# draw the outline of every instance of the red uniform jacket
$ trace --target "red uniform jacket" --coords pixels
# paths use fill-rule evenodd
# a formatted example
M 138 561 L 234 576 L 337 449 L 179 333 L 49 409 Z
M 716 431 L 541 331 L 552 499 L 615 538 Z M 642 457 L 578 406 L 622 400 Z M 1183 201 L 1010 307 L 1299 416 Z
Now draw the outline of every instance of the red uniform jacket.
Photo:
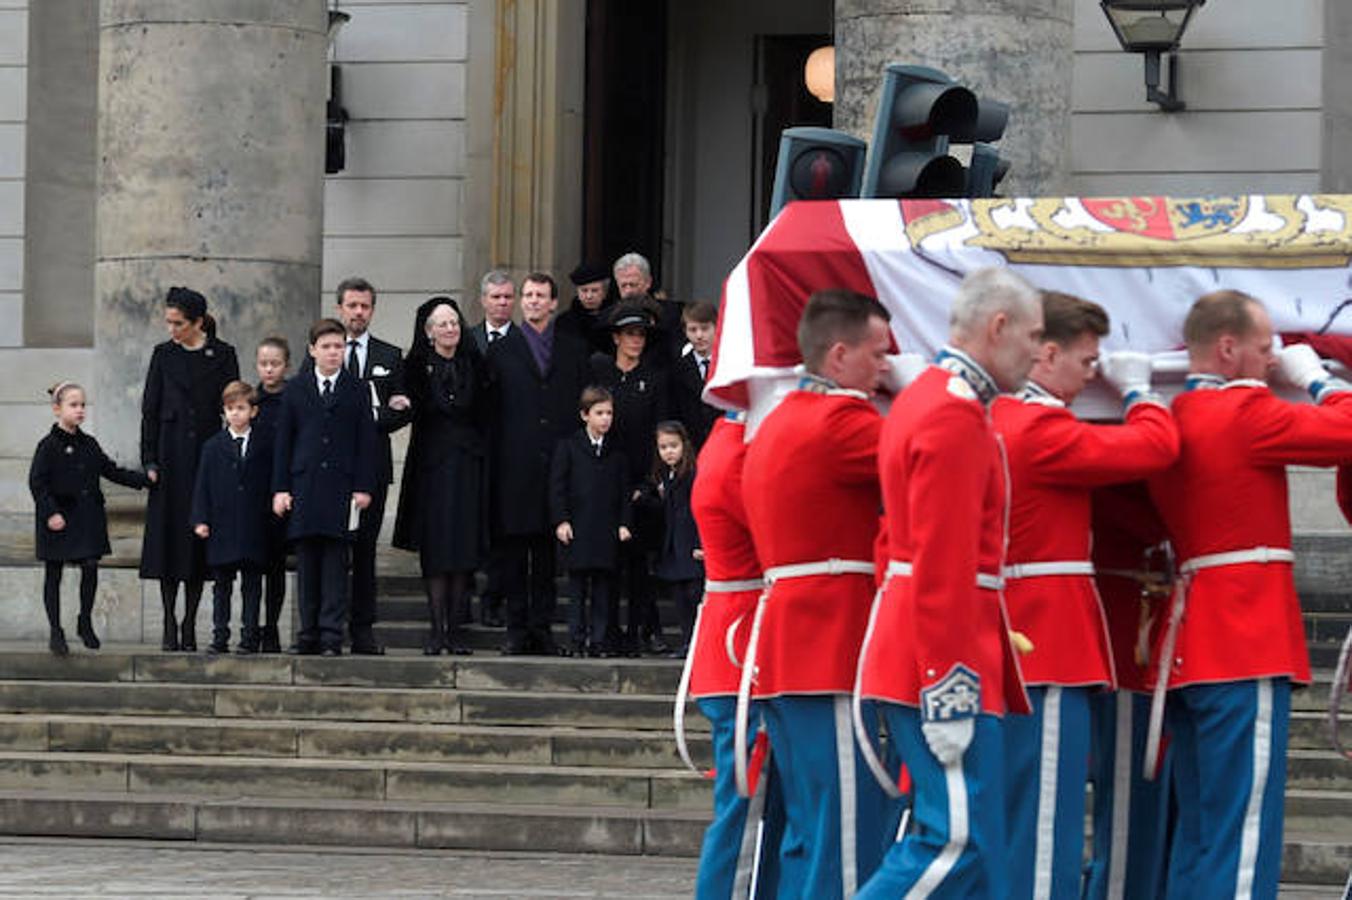
M 1080 421 L 1058 399 L 1033 393 L 1025 398 L 999 397 L 991 404 L 992 424 L 1005 441 L 1012 487 L 1007 567 L 1025 563 L 1090 562 L 1090 489 L 1102 485 L 1140 479 L 1164 470 L 1178 456 L 1178 432 L 1167 409 L 1154 403 L 1137 403 L 1128 411 L 1123 425 L 1098 425 Z M 1007 570 L 1005 601 L 1013 628 L 1029 638 L 1035 649 L 1020 658 L 1025 684 L 1072 686 L 1111 685 L 1114 680 L 1106 623 L 1091 574 L 1056 574 L 1015 578 Z
M 760 426 L 748 450 L 744 467 L 743 492 L 747 516 L 759 555 L 767 571 L 776 566 L 837 560 L 871 561 L 881 502 L 877 474 L 877 447 L 882 418 L 869 401 L 856 392 L 818 392 L 799 390 L 790 393 Z M 788 693 L 849 693 L 853 687 L 858 653 L 876 588 L 872 574 L 834 574 L 780 579 L 770 587 L 760 635 L 754 695 L 762 697 Z
M 1147 554 L 1167 540 L 1164 525 L 1150 499 L 1146 485 L 1143 481 L 1096 489 L 1092 497 L 1092 543 L 1097 585 L 1106 616 L 1118 685 L 1120 689 L 1147 692 L 1151 678 L 1147 654 L 1158 638 L 1168 613 L 1167 596 L 1149 598 L 1143 595 L 1141 576 L 1148 571 L 1167 578 L 1163 565 L 1163 552 L 1154 554 L 1147 569 Z M 1146 652 L 1138 655 L 1138 647 Z
M 1181 567 L 1194 557 L 1261 546 L 1289 548 L 1291 543 L 1286 472 L 1287 464 L 1332 465 L 1352 461 L 1352 392 L 1333 393 L 1319 406 L 1281 401 L 1260 381 L 1236 381 L 1221 387 L 1188 390 L 1174 399 L 1172 407 L 1182 440 L 1178 463 L 1150 481 L 1151 495 L 1164 520 Z M 1184 616 L 1177 639 L 1169 687 L 1286 675 L 1303 684 L 1311 680 L 1308 655 L 1291 565 L 1283 562 L 1239 564 L 1203 569 L 1191 577 Z
M 1029 711 L 999 591 L 977 587 L 977 573 L 998 574 L 1003 564 L 1005 485 L 999 447 L 986 410 L 966 381 L 938 366 L 923 372 L 894 403 L 883 428 L 879 456 L 890 558 L 914 565 L 911 577 L 895 576 L 888 579 L 862 672 L 861 695 L 921 707 L 922 691 L 941 688 L 958 666 L 979 680 L 982 712 Z
M 746 451 L 744 423 L 722 418 L 715 422 L 699 456 L 691 503 L 705 555 L 705 573 L 709 581 L 733 581 L 760 580 L 762 570 L 747 522 L 742 495 L 742 472 Z M 737 661 L 744 660 L 751 619 L 760 591 L 710 592 L 704 596 L 698 631 L 693 637 L 690 696 L 736 695 L 741 671 L 729 656 L 729 631 L 733 634 L 731 649 Z

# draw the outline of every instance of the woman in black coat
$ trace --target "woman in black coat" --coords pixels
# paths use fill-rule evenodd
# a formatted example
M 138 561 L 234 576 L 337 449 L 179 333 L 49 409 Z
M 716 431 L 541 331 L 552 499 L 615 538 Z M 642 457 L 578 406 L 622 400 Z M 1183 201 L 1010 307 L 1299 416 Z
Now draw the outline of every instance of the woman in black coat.
M 428 601 L 430 631 L 423 653 L 465 655 L 471 652 L 459 633 L 459 623 L 467 619 L 470 580 L 485 556 L 487 525 L 485 466 L 486 397 L 484 364 L 457 304 L 448 297 L 434 297 L 419 308 L 415 318 L 415 335 L 405 367 L 407 393 L 412 403 L 412 430 L 401 487 L 393 543 L 399 548 L 417 551 Z
M 171 288 L 166 299 L 165 321 L 171 339 L 154 347 L 142 397 L 141 462 L 152 481 L 146 517 L 140 569 L 141 578 L 159 580 L 164 613 L 162 649 L 196 651 L 195 622 L 205 579 L 204 545 L 192 532 L 191 507 L 198 463 L 204 443 L 221 428 L 222 392 L 227 383 L 240 377 L 235 349 L 214 336 L 203 295 L 182 287 Z M 185 601 L 181 632 L 177 626 L 175 607 L 179 584 L 185 582 Z

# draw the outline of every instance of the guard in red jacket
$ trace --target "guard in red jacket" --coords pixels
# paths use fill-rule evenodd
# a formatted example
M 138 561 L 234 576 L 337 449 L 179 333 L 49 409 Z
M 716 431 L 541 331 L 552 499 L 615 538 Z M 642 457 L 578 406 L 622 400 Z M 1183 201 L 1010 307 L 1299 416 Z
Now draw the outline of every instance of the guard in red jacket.
M 1157 778 L 1145 779 L 1142 767 L 1149 712 L 1149 653 L 1167 612 L 1172 578 L 1172 558 L 1165 530 L 1143 481 L 1095 489 L 1092 499 L 1092 544 L 1096 583 L 1106 616 L 1118 691 L 1096 693 L 1090 700 L 1091 729 L 1089 779 L 1093 786 L 1092 860 L 1085 881 L 1084 900 L 1153 900 L 1163 896 L 1170 814 L 1169 791 L 1171 753 L 1162 753 Z
M 1283 800 L 1291 685 L 1310 682 L 1309 660 L 1293 576 L 1286 465 L 1333 465 L 1352 461 L 1352 396 L 1346 384 L 1331 378 L 1310 346 L 1294 345 L 1274 355 L 1271 321 L 1261 302 L 1233 290 L 1205 295 L 1194 304 L 1183 325 L 1191 372 L 1172 408 L 1181 436 L 1181 455 L 1175 466 L 1151 480 L 1151 494 L 1165 521 L 1178 559 L 1181 582 L 1172 600 L 1168 626 L 1155 658 L 1156 701 L 1152 709 L 1150 746 L 1156 746 L 1160 711 L 1168 718 L 1180 820 L 1169 860 L 1168 897 L 1276 896 L 1281 859 Z M 1265 382 L 1270 369 L 1279 362 L 1283 377 L 1309 392 L 1318 405 L 1291 404 L 1276 398 Z
M 1095 486 L 1142 479 L 1165 469 L 1178 455 L 1178 432 L 1166 407 L 1150 390 L 1151 360 L 1147 354 L 1119 352 L 1103 359 L 1104 378 L 1125 398 L 1123 425 L 1082 423 L 1068 408 L 1095 373 L 1101 337 L 1109 332 L 1108 314 L 1100 305 L 1059 292 L 1043 292 L 1044 342 L 1022 394 L 997 398 L 992 406 L 992 420 L 1006 447 L 1011 485 L 1008 546 L 1004 568 L 1005 601 L 1013 628 L 1033 644 L 1020 661 L 1033 710 L 1031 717 L 1014 717 L 1005 724 L 1009 897 L 1079 900 L 1084 848 L 1084 813 L 1090 749 L 1090 695 L 1113 684 L 1113 667 L 1106 625 L 1094 581 L 1090 553 L 1091 491 Z
M 869 400 L 888 366 L 888 313 L 875 299 L 841 290 L 814 293 L 807 303 L 799 327 L 799 342 L 808 376 L 763 420 L 749 447 L 744 466 L 743 491 L 746 514 L 768 585 L 757 607 L 739 689 L 737 729 L 743 746 L 750 697 L 759 700 L 773 755 L 782 777 L 788 825 L 782 851 L 781 897 L 850 898 L 875 869 L 895 837 L 900 811 L 868 774 L 853 742 L 849 698 L 875 585 L 872 553 L 880 503 L 876 455 L 882 419 Z M 744 767 L 744 745 L 736 763 Z
M 978 270 L 964 280 L 953 304 L 951 344 L 894 402 L 882 432 L 879 460 L 890 553 L 888 576 L 860 662 L 859 695 L 877 704 L 914 782 L 913 825 L 858 896 L 890 900 L 903 896 L 1000 897 L 1007 888 L 1002 717 L 1005 712 L 1029 712 L 1000 592 L 1005 536 L 1006 488 L 1001 453 L 987 410 L 998 392 L 1020 390 L 1041 344 L 1042 312 L 1037 290 L 1007 269 Z
M 705 553 L 705 597 L 699 609 L 675 707 L 678 749 L 689 764 L 683 729 L 686 696 L 692 697 L 711 724 L 714 755 L 714 814 L 702 845 L 695 897 L 719 900 L 734 897 L 774 897 L 777 891 L 779 843 L 783 828 L 783 811 L 778 776 L 763 756 L 750 800 L 738 796 L 734 775 L 734 731 L 736 699 L 752 616 L 762 589 L 762 570 L 747 522 L 742 495 L 742 471 L 746 453 L 744 413 L 731 413 L 716 421 L 699 456 L 691 503 Z

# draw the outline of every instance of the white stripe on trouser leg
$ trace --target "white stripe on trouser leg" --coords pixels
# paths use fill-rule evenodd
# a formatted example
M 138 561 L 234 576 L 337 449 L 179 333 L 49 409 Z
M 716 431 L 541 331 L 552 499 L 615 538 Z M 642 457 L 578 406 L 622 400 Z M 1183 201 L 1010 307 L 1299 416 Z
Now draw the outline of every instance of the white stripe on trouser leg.
M 834 696 L 835 741 L 837 756 L 837 770 L 840 799 L 840 860 L 842 871 L 842 887 L 844 898 L 851 898 L 857 890 L 857 859 L 856 836 L 857 827 L 856 784 L 853 725 L 851 717 L 850 698 L 846 696 Z
M 1035 839 L 1034 898 L 1050 897 L 1055 844 L 1055 824 L 1057 799 L 1062 688 L 1058 686 L 1049 686 L 1046 690 L 1042 713 L 1042 734 L 1039 764 L 1039 782 Z
M 1134 721 L 1134 695 L 1123 690 L 1116 696 L 1116 713 L 1112 791 L 1111 839 L 1109 856 L 1106 900 L 1121 900 L 1125 895 L 1125 887 L 1132 793 L 1132 752 Z
M 925 900 L 939 887 L 960 858 L 966 847 L 969 835 L 969 820 L 967 788 L 961 758 L 944 767 L 945 783 L 948 802 L 948 840 L 943 849 L 924 871 L 919 879 L 906 896 L 906 900 Z
M 750 897 L 754 881 L 754 872 L 760 856 L 761 826 L 765 809 L 767 786 L 769 779 L 769 753 L 763 759 L 756 787 L 747 803 L 746 813 L 735 873 L 732 898 Z
M 1273 688 L 1271 679 L 1259 679 L 1256 683 L 1256 709 L 1253 744 L 1253 777 L 1243 826 L 1235 894 L 1236 900 L 1251 900 L 1262 827 L 1262 806 L 1269 773 L 1272 749 Z

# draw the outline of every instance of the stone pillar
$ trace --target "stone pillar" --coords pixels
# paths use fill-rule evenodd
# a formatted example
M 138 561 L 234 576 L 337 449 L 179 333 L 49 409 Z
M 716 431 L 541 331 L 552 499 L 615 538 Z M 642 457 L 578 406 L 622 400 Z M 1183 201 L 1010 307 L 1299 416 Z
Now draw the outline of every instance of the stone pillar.
M 221 338 L 237 347 L 244 377 L 253 379 L 253 353 L 259 338 L 273 332 L 284 334 L 301 354 L 320 290 L 323 207 L 324 114 L 327 91 L 327 13 L 325 0 L 100 0 L 99 113 L 95 342 L 96 356 L 93 395 L 94 430 L 108 451 L 125 460 L 136 459 L 140 395 L 152 346 L 167 337 L 161 323 L 164 293 L 174 283 L 190 286 L 206 295 Z
M 1058 195 L 1070 188 L 1070 138 L 1073 0 L 837 0 L 835 5 L 836 77 L 835 126 L 870 141 L 884 66 L 896 62 L 936 67 L 980 94 L 1012 104 L 1010 120 L 1000 144 L 1002 154 L 1012 161 L 1012 170 L 1000 187 L 1004 195 Z

